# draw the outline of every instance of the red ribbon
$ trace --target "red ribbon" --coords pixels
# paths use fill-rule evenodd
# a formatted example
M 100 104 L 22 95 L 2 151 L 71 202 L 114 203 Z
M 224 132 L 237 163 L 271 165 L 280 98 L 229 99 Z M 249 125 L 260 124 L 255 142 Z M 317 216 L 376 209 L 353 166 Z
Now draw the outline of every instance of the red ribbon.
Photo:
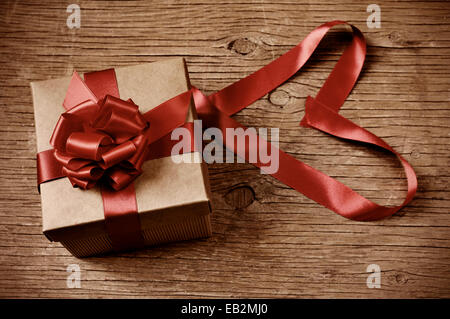
M 271 175 L 280 181 L 340 215 L 350 219 L 362 221 L 377 220 L 393 214 L 409 203 L 415 195 L 417 188 L 416 174 L 410 164 L 398 153 L 380 138 L 338 114 L 340 108 L 353 88 L 361 71 L 366 53 L 366 43 L 363 35 L 355 26 L 350 25 L 353 32 L 353 40 L 346 49 L 324 84 L 315 98 L 308 97 L 306 101 L 305 115 L 299 125 L 317 129 L 340 138 L 356 141 L 378 146 L 396 155 L 404 167 L 408 185 L 407 196 L 401 205 L 392 207 L 381 206 L 367 199 L 340 182 L 296 159 L 271 145 L 259 137 L 258 147 L 263 146 L 279 153 L 279 170 Z M 263 68 L 233 84 L 207 97 L 194 87 L 194 98 L 199 116 L 206 122 L 206 126 L 214 126 L 220 128 L 224 133 L 226 128 L 244 127 L 229 117 L 276 88 L 295 74 L 309 58 L 325 35 L 333 26 L 348 23 L 341 21 L 333 21 L 324 24 L 315 29 L 298 45 Z M 264 164 L 258 162 L 251 164 L 264 169 Z M 225 140 L 224 144 L 231 148 L 231 142 Z M 246 145 L 247 154 L 250 146 Z
M 333 21 L 324 24 L 315 29 L 298 45 L 263 68 L 214 94 L 206 96 L 196 88 L 179 95 L 141 116 L 131 100 L 125 101 L 118 99 L 118 90 L 114 70 L 109 70 L 85 74 L 85 83 L 75 74 L 70 85 L 64 105 L 69 111 L 63 114 L 51 141 L 56 151 L 50 150 L 38 154 L 38 183 L 66 176 L 77 186 L 88 188 L 105 175 L 121 190 L 114 192 L 106 188 L 102 191 L 107 229 L 117 247 L 126 248 L 141 241 L 138 215 L 136 211 L 134 189 L 131 182 L 139 173 L 141 161 L 170 155 L 171 146 L 175 143 L 168 137 L 174 128 L 184 125 L 192 130 L 192 123 L 184 124 L 190 99 L 193 94 L 198 114 L 207 127 L 218 127 L 224 134 L 227 128 L 246 128 L 229 117 L 276 88 L 295 74 L 307 61 L 330 28 L 347 22 Z M 393 214 L 411 201 L 417 189 L 417 179 L 413 169 L 407 161 L 380 138 L 338 114 L 339 110 L 354 86 L 360 73 L 366 53 L 366 44 L 362 33 L 350 24 L 353 32 L 353 42 L 348 46 L 315 98 L 307 97 L 305 115 L 299 125 L 317 129 L 340 138 L 376 145 L 396 155 L 404 167 L 408 184 L 407 196 L 401 205 L 392 207 L 381 206 L 368 200 L 340 182 L 288 155 L 257 135 L 257 145 L 246 144 L 244 149 L 239 149 L 224 136 L 224 145 L 249 159 L 249 152 L 263 147 L 279 154 L 279 170 L 271 175 L 315 201 L 347 218 L 363 221 L 379 219 Z M 128 183 L 114 178 L 116 172 L 130 176 L 125 178 Z M 265 164 L 259 161 L 252 164 L 264 170 Z M 129 161 L 136 156 L 139 160 Z M 142 154 L 142 145 L 146 146 Z M 144 140 L 140 145 L 139 139 Z

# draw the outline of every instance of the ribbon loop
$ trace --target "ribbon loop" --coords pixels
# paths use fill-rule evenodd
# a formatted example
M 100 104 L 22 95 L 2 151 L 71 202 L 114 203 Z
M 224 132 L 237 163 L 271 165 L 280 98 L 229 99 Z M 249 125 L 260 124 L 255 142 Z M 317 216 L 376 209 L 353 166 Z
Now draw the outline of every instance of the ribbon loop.
M 104 134 L 98 133 L 88 132 L 72 132 L 66 141 L 66 145 L 65 150 L 68 155 L 76 156 L 81 158 L 96 161 L 100 161 L 102 154 L 102 147 L 112 144 L 113 142 L 112 138 Z
M 126 160 L 132 156 L 136 153 L 136 147 L 133 142 L 129 141 L 126 142 L 121 144 L 111 149 L 102 155 L 102 159 L 103 161 L 101 164 L 105 169 L 117 164 L 125 160 Z

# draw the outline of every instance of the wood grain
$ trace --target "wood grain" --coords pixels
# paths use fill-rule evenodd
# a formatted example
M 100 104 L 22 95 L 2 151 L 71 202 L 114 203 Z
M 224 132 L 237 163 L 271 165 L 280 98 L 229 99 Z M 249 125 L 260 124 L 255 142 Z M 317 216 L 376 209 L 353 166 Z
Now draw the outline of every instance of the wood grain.
M 369 29 L 366 25 L 368 3 L 341 0 L 317 1 L 298 0 L 294 1 L 78 1 L 81 8 L 81 29 L 70 29 L 66 25 L 66 8 L 72 1 L 0 1 L 0 8 L 0 158 L 0 297 L 52 298 L 131 297 L 354 297 L 388 298 L 450 297 L 450 221 L 449 154 L 450 4 L 445 1 L 375 1 L 381 8 L 381 29 Z M 69 75 L 75 68 L 81 72 L 158 60 L 174 56 L 186 57 L 192 83 L 207 93 L 214 92 L 263 66 L 302 40 L 313 28 L 328 20 L 347 20 L 362 29 L 369 44 L 364 71 L 341 114 L 385 139 L 413 165 L 419 177 L 419 190 L 412 204 L 393 217 L 378 222 L 360 223 L 342 218 L 247 164 L 215 164 L 209 166 L 214 208 L 212 238 L 171 244 L 137 252 L 100 258 L 76 259 L 57 243 L 50 243 L 41 233 L 40 200 L 36 189 L 34 120 L 29 82 Z M 296 77 L 237 115 L 237 119 L 247 126 L 280 127 L 281 147 L 301 160 L 329 174 L 380 204 L 399 204 L 405 194 L 406 185 L 400 164 L 392 157 L 379 151 L 340 141 L 316 131 L 297 126 L 303 115 L 305 97 L 316 94 L 350 38 L 338 27 L 326 39 L 312 59 Z M 76 263 L 81 267 L 81 289 L 70 289 L 66 287 L 67 265 Z M 380 265 L 382 272 L 381 289 L 368 289 L 366 267 L 374 263 Z

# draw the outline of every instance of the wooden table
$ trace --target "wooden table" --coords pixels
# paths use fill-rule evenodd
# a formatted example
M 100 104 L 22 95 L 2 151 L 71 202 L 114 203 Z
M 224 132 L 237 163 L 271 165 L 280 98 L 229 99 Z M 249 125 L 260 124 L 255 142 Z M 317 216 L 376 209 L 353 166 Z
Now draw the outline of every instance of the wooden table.
M 69 29 L 66 24 L 68 4 L 76 1 L 1 1 L 0 6 L 0 84 L 0 150 L 0 297 L 155 297 L 370 297 L 450 297 L 450 218 L 449 155 L 450 3 L 443 1 L 375 1 L 381 7 L 381 28 L 367 28 L 367 2 L 337 0 L 317 1 L 192 1 L 77 1 L 81 8 L 81 28 Z M 317 25 L 335 19 L 346 20 L 358 26 L 368 39 L 368 49 L 364 72 L 340 113 L 385 139 L 411 163 L 418 174 L 419 190 L 412 203 L 395 216 L 376 222 L 356 222 L 344 219 L 270 177 L 262 175 L 251 164 L 215 164 L 209 166 L 213 197 L 213 236 L 209 239 L 169 244 L 137 252 L 98 258 L 76 259 L 57 243 L 50 243 L 41 233 L 40 199 L 36 187 L 36 149 L 32 101 L 29 82 L 70 75 L 75 68 L 81 72 L 184 56 L 187 61 L 192 83 L 207 93 L 212 93 L 265 65 L 298 43 Z M 374 201 L 388 205 L 401 204 L 406 188 L 403 171 L 398 161 L 383 152 L 338 140 L 317 131 L 297 126 L 303 115 L 305 97 L 315 95 L 349 41 L 349 33 L 337 28 L 326 39 L 312 59 L 296 77 L 236 116 L 244 125 L 258 127 L 280 127 L 281 148 L 305 162 L 338 179 Z M 68 288 L 66 284 L 69 264 L 78 264 L 81 270 L 81 288 Z M 366 283 L 370 263 L 381 267 L 381 288 L 368 289 Z

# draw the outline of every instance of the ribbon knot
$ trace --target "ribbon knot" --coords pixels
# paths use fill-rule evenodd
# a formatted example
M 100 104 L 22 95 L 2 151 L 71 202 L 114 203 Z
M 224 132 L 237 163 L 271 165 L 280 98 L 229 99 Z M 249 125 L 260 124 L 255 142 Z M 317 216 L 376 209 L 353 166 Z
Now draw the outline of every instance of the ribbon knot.
M 130 99 L 126 101 L 110 95 L 106 96 L 97 102 L 90 100 L 85 101 L 75 106 L 61 115 L 57 123 L 49 143 L 54 147 L 54 156 L 61 165 L 63 174 L 68 177 L 73 186 L 85 189 L 90 189 L 102 180 L 109 184 L 115 190 L 120 190 L 128 185 L 142 173 L 142 165 L 148 152 L 149 136 L 149 124 L 141 114 L 137 105 Z

